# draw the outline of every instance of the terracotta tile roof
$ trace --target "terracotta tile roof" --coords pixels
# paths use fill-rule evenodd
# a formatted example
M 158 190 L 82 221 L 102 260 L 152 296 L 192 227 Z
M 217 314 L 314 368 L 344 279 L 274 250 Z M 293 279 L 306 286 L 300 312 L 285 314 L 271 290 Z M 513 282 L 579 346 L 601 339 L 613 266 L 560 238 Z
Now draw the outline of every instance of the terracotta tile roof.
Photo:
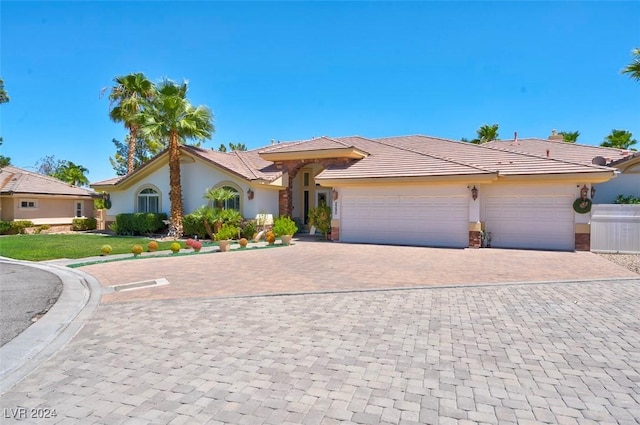
M 24 194 L 61 195 L 87 197 L 95 196 L 95 192 L 89 189 L 70 185 L 58 179 L 12 166 L 8 166 L 0 168 L 0 194 Z
M 126 177 L 124 176 L 120 176 L 116 177 L 100 181 L 92 183 L 90 185 L 94 186 L 115 185 L 116 184 L 120 181 Z
M 337 149 L 344 148 L 354 147 L 353 145 L 338 138 L 332 138 L 325 136 L 321 136 L 321 137 L 305 140 L 281 143 L 258 149 L 259 153 L 276 152 L 280 153 L 291 152 Z
M 182 146 L 185 150 L 229 171 L 247 180 L 261 180 L 272 181 L 278 178 L 282 173 L 276 169 L 272 162 L 263 160 L 259 155 L 257 150 L 243 151 L 221 152 L 209 149 L 205 149 L 192 146 Z
M 508 140 L 498 140 L 489 142 L 482 145 L 483 146 L 514 152 L 527 153 L 545 157 L 584 164 L 592 164 L 593 159 L 599 156 L 603 158 L 606 166 L 633 156 L 634 152 L 626 150 L 596 146 L 568 143 L 562 141 L 532 138 L 521 138 Z
M 337 179 L 346 178 L 436 176 L 475 174 L 524 175 L 581 173 L 608 171 L 612 169 L 597 166 L 550 159 L 530 154 L 513 152 L 470 143 L 418 135 L 370 139 L 355 137 L 342 138 L 336 139 L 348 143 L 352 143 L 356 146 L 371 153 L 370 156 L 347 166 L 331 167 L 319 174 L 318 179 Z

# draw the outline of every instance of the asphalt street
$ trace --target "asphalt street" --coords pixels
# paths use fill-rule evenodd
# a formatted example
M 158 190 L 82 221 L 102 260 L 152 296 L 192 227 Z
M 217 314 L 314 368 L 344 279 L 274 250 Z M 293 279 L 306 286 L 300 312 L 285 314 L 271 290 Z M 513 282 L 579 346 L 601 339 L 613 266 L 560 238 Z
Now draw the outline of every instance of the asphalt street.
M 63 286 L 59 277 L 52 273 L 32 267 L 25 266 L 20 264 L 1 262 L 0 267 L 1 272 L 0 283 L 0 346 L 4 345 L 18 335 L 32 324 L 52 307 L 60 295 Z

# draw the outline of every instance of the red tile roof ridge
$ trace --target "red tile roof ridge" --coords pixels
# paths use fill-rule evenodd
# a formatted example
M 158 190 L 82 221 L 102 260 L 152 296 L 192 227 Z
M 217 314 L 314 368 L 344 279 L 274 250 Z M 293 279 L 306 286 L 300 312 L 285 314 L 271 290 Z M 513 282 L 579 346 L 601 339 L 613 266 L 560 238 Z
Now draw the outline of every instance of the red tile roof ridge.
M 235 151 L 232 151 L 238 158 L 242 164 L 246 167 L 254 178 L 255 179 L 260 179 L 254 171 L 254 166 L 251 165 L 247 163 L 247 162 L 240 153 L 245 151 L 239 151 L 233 150 Z

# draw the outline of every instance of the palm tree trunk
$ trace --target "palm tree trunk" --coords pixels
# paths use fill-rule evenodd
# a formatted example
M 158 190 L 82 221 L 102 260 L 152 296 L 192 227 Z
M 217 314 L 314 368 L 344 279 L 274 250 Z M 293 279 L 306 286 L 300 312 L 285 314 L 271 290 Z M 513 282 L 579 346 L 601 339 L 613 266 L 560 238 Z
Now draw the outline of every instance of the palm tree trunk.
M 137 134 L 137 130 L 138 130 L 136 126 L 131 126 L 129 129 L 130 132 L 129 137 L 128 145 L 127 168 L 127 174 L 131 174 L 134 170 L 135 164 L 134 166 L 135 151 Z
M 169 138 L 169 163 L 170 185 L 171 218 L 172 224 L 176 232 L 176 237 L 178 238 L 182 237 L 183 233 L 182 217 L 183 215 L 183 206 L 181 193 L 180 156 L 178 140 L 178 134 L 172 131 Z

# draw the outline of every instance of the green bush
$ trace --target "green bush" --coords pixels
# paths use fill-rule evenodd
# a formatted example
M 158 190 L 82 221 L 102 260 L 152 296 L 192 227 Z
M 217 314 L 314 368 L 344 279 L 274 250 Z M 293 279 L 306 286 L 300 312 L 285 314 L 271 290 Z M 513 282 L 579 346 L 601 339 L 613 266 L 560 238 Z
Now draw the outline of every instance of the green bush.
M 250 220 L 245 223 L 244 224 L 241 228 L 241 236 L 247 239 L 253 239 L 254 236 L 257 232 L 257 227 L 254 220 Z
M 11 230 L 16 233 L 19 234 L 23 234 L 25 233 L 25 229 L 32 227 L 34 227 L 34 223 L 32 221 L 26 220 L 17 220 L 19 221 L 15 221 L 11 222 Z
M 298 230 L 295 222 L 290 218 L 285 216 L 281 216 L 275 220 L 274 224 L 272 229 L 276 236 L 280 236 L 287 235 L 293 236 Z
M 51 226 L 47 224 L 42 224 L 44 225 L 40 225 L 36 227 L 35 228 L 35 234 L 41 234 L 41 232 L 45 230 L 49 230 L 51 227 Z
M 5 235 L 12 234 L 12 227 L 11 222 L 3 221 L 0 220 L 0 235 Z
M 640 197 L 636 197 L 632 195 L 625 196 L 623 195 L 618 195 L 614 202 L 616 204 L 640 204 Z
M 97 219 L 92 217 L 93 218 L 74 218 L 72 221 L 72 230 L 75 231 L 96 230 L 97 226 Z
M 325 235 L 331 230 L 331 208 L 324 204 L 314 208 L 310 209 L 308 214 L 309 226 L 315 226 L 317 230 L 321 233 Z
M 199 239 L 205 239 L 207 236 L 203 221 L 198 215 L 194 214 L 188 214 L 183 217 L 183 235 L 191 237 L 198 236 Z
M 164 228 L 163 220 L 167 220 L 167 215 L 164 213 L 123 213 L 117 215 L 115 225 L 110 226 L 110 229 L 120 235 L 149 235 L 153 233 L 157 233 Z
M 229 240 L 237 238 L 238 236 L 239 229 L 236 227 L 228 224 L 224 224 L 220 229 L 216 235 L 216 240 Z

